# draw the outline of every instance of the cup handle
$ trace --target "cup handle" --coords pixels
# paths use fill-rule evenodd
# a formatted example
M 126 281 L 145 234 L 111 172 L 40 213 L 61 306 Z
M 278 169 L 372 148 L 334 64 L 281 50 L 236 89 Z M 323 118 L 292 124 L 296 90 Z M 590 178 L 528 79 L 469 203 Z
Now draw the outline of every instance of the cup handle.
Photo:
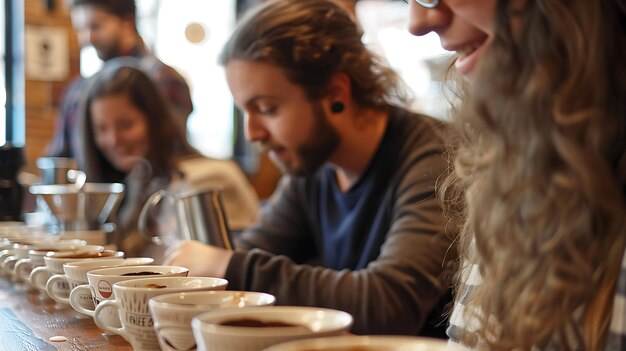
M 111 307 L 117 310 L 116 314 L 119 319 L 120 306 L 120 302 L 116 299 L 114 300 L 106 300 L 99 303 L 95 309 L 93 317 L 96 325 L 100 328 L 106 331 L 117 334 L 123 337 L 130 342 L 131 338 L 130 334 L 126 330 L 123 325 L 119 328 L 110 326 L 103 321 L 100 316 L 103 310 L 107 307 Z
M 27 258 L 25 258 L 17 261 L 14 269 L 17 280 L 20 281 L 29 282 L 30 280 L 30 273 L 31 273 L 33 269 L 33 265 L 31 260 Z
M 13 255 L 9 250 L 3 250 L 1 251 L 0 252 L 0 269 L 3 269 L 4 267 L 4 261 L 9 257 Z
M 40 291 L 46 291 L 46 284 L 50 276 L 47 266 L 36 267 L 31 273 L 30 276 L 31 285 Z M 42 275 L 45 274 L 45 276 Z
M 58 281 L 63 281 L 68 284 L 69 284 L 66 276 L 61 274 L 56 274 L 58 275 L 54 275 L 49 279 L 48 280 L 46 286 L 46 290 L 49 296 L 56 301 L 63 304 L 69 305 L 70 303 L 69 299 L 64 297 L 58 296 L 54 290 L 54 285 Z
M 14 271 L 15 266 L 17 262 L 19 259 L 14 256 L 8 256 L 4 261 L 4 270 L 6 275 L 10 276 Z
M 83 294 L 84 296 L 84 290 L 87 290 L 88 293 L 91 294 L 91 290 L 89 284 L 83 284 L 85 285 L 80 285 L 76 287 L 70 292 L 69 299 L 70 305 L 78 312 L 89 316 L 94 317 L 95 310 L 90 310 L 83 307 L 80 303 L 79 297 Z
M 138 230 L 141 235 L 148 238 L 152 238 L 147 231 L 148 221 L 148 213 L 164 198 L 168 195 L 167 191 L 163 190 L 159 190 L 151 195 L 146 201 L 142 208 L 138 218 Z M 155 243 L 159 243 L 158 239 Z

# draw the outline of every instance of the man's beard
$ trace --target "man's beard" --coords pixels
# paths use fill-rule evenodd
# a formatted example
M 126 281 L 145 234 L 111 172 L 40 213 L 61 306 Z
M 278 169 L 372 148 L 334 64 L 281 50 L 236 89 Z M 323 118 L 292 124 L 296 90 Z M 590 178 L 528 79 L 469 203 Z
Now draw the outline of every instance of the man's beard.
M 299 176 L 305 176 L 310 175 L 317 171 L 330 157 L 336 149 L 341 141 L 341 137 L 336 129 L 332 126 L 323 110 L 321 104 L 317 103 L 313 105 L 313 113 L 315 117 L 315 121 L 311 130 L 306 140 L 296 151 L 298 165 L 290 165 L 285 163 L 278 159 L 271 159 L 283 173 Z M 257 143 L 257 147 L 262 151 L 268 151 L 276 147 L 271 141 L 264 143 Z
M 110 60 L 119 56 L 120 50 L 120 45 L 119 43 L 115 43 L 115 44 L 104 47 L 98 48 L 94 46 L 95 49 L 98 56 L 102 61 L 106 61 Z

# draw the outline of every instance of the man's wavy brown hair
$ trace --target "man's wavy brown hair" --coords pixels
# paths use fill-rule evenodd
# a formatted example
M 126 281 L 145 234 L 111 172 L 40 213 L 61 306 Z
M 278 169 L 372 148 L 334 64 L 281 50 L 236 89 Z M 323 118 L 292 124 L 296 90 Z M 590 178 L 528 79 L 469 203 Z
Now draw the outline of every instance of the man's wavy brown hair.
M 221 64 L 225 66 L 232 60 L 263 62 L 277 66 L 285 71 L 290 81 L 302 87 L 311 101 L 323 98 L 327 93 L 328 85 L 334 73 L 344 73 L 351 79 L 352 98 L 362 107 L 386 109 L 389 104 L 403 104 L 409 100 L 404 83 L 394 71 L 378 56 L 368 49 L 362 40 L 362 31 L 347 12 L 335 2 L 327 0 L 271 0 L 263 3 L 249 10 L 238 23 L 233 33 L 223 48 L 219 59 Z
M 455 173 L 445 182 L 443 194 L 459 222 L 465 263 L 478 264 L 484 281 L 473 293 L 467 304 L 483 312 L 465 316 L 478 318 L 481 326 L 476 335 L 468 335 L 467 343 L 477 339 L 493 350 L 572 349 L 598 350 L 603 347 L 610 322 L 614 293 L 625 245 L 626 135 L 626 0 L 526 0 L 520 9 L 520 1 L 500 0 L 496 4 L 495 37 L 464 104 L 455 118 L 459 138 L 456 146 Z M 476 246 L 469 250 L 472 240 Z

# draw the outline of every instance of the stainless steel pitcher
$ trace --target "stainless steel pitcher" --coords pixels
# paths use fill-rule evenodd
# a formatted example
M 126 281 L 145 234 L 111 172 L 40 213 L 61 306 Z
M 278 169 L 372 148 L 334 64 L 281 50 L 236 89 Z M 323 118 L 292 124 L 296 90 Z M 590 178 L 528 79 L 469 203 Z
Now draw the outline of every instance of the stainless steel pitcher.
M 224 248 L 229 250 L 233 250 L 233 245 L 229 230 L 227 219 L 222 200 L 220 189 L 211 188 L 211 189 L 196 190 L 179 194 L 173 194 L 164 190 L 157 191 L 148 198 L 141 211 L 138 221 L 139 232 L 148 237 L 147 229 L 148 223 L 148 214 L 161 200 L 165 199 L 169 201 L 173 201 L 174 205 L 179 234 L 182 239 L 191 240 L 196 240 L 208 244 Z

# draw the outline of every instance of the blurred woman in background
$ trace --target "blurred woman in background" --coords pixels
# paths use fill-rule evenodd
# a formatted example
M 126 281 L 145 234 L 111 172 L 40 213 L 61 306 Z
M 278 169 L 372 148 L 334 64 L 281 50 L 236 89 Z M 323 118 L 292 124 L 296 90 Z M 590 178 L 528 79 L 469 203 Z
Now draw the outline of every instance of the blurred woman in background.
M 626 239 L 626 49 L 626 0 L 484 0 L 410 0 L 411 12 L 410 31 L 417 36 L 437 32 L 444 48 L 456 52 L 455 70 L 470 82 L 466 100 L 454 118 L 460 136 L 456 147 L 455 176 L 449 179 L 444 189 L 456 218 L 460 218 L 463 269 L 460 275 L 460 284 L 448 334 L 470 348 L 500 350 L 552 349 L 557 350 L 623 350 L 626 333 L 626 263 L 623 259 Z
M 187 143 L 186 139 L 177 127 L 156 86 L 144 72 L 137 68 L 128 57 L 107 63 L 104 69 L 92 79 L 80 110 L 80 125 L 82 132 L 83 154 L 78 156 L 79 167 L 85 171 L 89 182 L 123 182 L 126 186 L 126 195 L 118 213 L 119 234 L 114 240 L 129 256 L 139 254 L 155 254 L 141 249 L 146 247 L 147 240 L 138 233 L 137 224 L 139 213 L 147 198 L 158 190 L 167 189 L 173 192 L 214 187 L 222 188 L 222 195 L 226 212 L 232 228 L 238 231 L 253 223 L 256 218 L 258 203 L 256 194 L 243 173 L 234 162 L 203 157 Z M 175 213 L 167 213 L 168 217 L 173 217 Z

